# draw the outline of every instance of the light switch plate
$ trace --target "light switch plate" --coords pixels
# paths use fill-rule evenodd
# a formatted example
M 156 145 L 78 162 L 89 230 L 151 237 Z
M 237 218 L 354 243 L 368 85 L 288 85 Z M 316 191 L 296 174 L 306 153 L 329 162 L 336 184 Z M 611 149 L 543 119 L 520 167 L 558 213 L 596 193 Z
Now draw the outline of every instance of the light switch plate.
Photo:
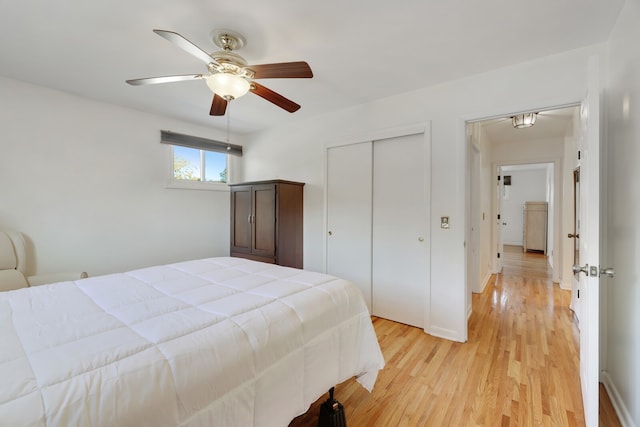
M 441 228 L 444 229 L 448 229 L 450 228 L 449 217 L 447 216 L 442 216 L 441 219 Z

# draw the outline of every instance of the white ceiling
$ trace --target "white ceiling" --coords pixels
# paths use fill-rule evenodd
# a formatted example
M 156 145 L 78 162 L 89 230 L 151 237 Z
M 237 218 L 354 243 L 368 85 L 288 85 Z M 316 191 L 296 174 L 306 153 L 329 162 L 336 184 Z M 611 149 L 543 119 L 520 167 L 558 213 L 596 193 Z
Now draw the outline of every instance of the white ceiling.
M 314 79 L 266 79 L 259 82 L 302 105 L 301 111 L 291 114 L 252 94 L 239 98 L 230 105 L 232 132 L 251 132 L 289 121 L 321 114 L 422 87 L 508 65 L 605 41 L 625 0 L 539 0 L 532 2 L 513 0 L 394 0 L 345 1 L 263 0 L 4 0 L 0 5 L 0 75 L 95 99 L 224 129 L 226 118 L 208 116 L 212 95 L 202 80 L 138 87 L 126 85 L 125 79 L 176 74 L 205 73 L 205 67 L 200 61 L 153 33 L 152 28 L 178 32 L 206 51 L 219 50 L 211 43 L 209 35 L 213 29 L 226 28 L 243 33 L 248 44 L 238 52 L 251 64 L 306 60 L 314 71 Z

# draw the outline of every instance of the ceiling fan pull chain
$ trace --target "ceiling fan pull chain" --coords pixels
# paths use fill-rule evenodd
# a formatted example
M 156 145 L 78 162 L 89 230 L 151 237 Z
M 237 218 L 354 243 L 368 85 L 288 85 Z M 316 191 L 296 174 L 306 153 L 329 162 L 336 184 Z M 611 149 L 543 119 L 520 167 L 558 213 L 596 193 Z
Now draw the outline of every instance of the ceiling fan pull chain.
M 226 137 L 227 147 L 227 151 L 231 151 L 230 140 L 230 106 L 231 102 L 229 100 L 227 103 L 227 107 L 226 122 L 227 120 L 226 127 L 226 133 L 227 133 Z

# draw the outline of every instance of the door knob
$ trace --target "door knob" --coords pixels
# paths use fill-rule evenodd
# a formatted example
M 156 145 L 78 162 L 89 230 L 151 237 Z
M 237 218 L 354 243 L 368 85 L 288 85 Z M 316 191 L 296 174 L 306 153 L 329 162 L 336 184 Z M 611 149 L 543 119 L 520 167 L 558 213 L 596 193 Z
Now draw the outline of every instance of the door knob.
M 573 234 L 569 233 L 568 236 L 568 238 L 579 238 L 579 234 Z
M 573 265 L 572 268 L 572 270 L 574 274 L 578 274 L 581 272 L 588 276 L 588 265 L 583 266 L 585 267 L 581 267 L 578 265 Z
M 331 236 L 332 236 L 333 232 L 332 234 L 332 231 L 328 231 L 328 235 Z
M 420 236 L 419 235 L 418 240 L 419 242 L 423 242 L 424 241 L 424 237 Z
M 601 268 L 600 271 L 600 276 L 605 275 L 608 277 L 613 278 L 615 273 L 614 269 L 612 268 Z

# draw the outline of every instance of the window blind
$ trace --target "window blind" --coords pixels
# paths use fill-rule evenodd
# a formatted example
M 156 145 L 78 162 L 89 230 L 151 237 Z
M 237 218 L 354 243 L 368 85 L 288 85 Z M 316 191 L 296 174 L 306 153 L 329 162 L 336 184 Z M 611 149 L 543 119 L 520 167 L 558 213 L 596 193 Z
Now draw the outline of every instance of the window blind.
M 172 145 L 176 145 L 210 151 L 231 154 L 231 155 L 242 156 L 242 146 L 194 136 L 177 133 L 169 131 L 161 130 L 161 143 Z

